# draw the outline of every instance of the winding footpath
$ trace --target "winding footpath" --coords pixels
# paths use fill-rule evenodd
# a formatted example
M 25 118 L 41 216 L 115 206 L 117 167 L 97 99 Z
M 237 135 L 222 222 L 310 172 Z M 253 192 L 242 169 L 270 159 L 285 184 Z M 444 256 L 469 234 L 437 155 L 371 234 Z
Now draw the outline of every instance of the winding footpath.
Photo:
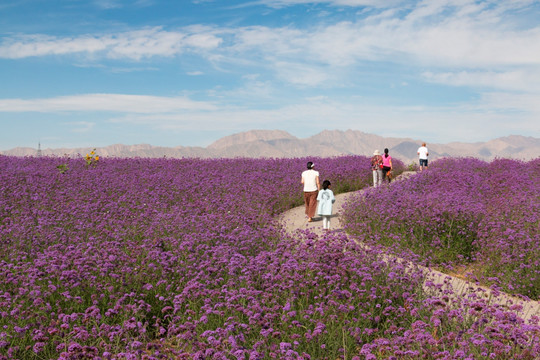
M 518 316 L 522 318 L 526 321 L 530 319 L 534 316 L 540 317 L 540 301 L 527 301 L 520 298 L 499 292 L 497 293 L 487 287 L 481 286 L 473 282 L 464 280 L 457 277 L 442 273 L 436 270 L 430 268 L 422 267 L 426 275 L 424 283 L 424 290 L 428 293 L 432 293 L 437 289 L 448 288 L 452 289 L 454 296 L 463 298 L 467 297 L 474 298 L 482 297 L 488 304 L 497 304 L 514 310 Z M 313 222 L 308 222 L 305 213 L 305 208 L 302 206 L 288 210 L 281 215 L 279 219 L 288 233 L 293 234 L 300 231 L 304 231 L 308 230 L 321 236 L 325 233 L 322 227 L 322 219 L 315 217 Z M 364 190 L 352 192 L 346 193 L 336 195 L 336 201 L 334 204 L 334 214 L 331 219 L 331 232 L 344 231 L 340 215 L 343 210 L 343 206 L 350 197 L 358 196 L 362 194 Z M 413 172 L 405 172 L 394 180 L 398 181 L 405 179 L 416 174 Z

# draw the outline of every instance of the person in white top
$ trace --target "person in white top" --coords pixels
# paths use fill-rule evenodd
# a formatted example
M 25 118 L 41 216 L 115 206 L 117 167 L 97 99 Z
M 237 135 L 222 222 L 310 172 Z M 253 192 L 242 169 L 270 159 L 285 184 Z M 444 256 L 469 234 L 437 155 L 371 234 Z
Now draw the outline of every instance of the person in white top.
M 375 150 L 371 159 L 371 165 L 373 176 L 373 186 L 376 187 L 382 185 L 382 177 L 383 159 L 379 151 L 380 150 Z
M 332 190 L 330 188 L 331 184 L 329 180 L 324 180 L 322 184 L 323 189 L 319 191 L 317 199 L 318 201 L 317 213 L 322 216 L 323 220 L 323 230 L 330 230 L 330 219 L 332 215 L 332 210 L 333 204 L 336 200 Z
M 302 176 L 301 182 L 303 185 L 305 208 L 306 206 L 305 213 L 308 218 L 308 222 L 312 222 L 315 215 L 317 204 L 317 196 L 320 189 L 319 176 L 319 172 L 314 170 L 314 163 L 310 161 L 307 164 L 307 170 L 303 171 Z
M 419 160 L 420 170 L 423 171 L 423 170 L 428 168 L 428 157 L 429 153 L 425 143 L 423 143 L 421 147 L 418 148 L 417 153 L 419 156 Z

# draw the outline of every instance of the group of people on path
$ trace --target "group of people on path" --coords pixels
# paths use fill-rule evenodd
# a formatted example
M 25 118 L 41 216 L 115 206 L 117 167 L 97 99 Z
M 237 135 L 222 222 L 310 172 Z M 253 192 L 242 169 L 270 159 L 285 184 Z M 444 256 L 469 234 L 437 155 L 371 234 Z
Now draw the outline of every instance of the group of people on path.
M 392 164 L 392 158 L 389 154 L 388 148 L 384 148 L 384 155 L 380 154 L 379 150 L 375 150 L 371 159 L 371 166 L 373 177 L 373 186 L 376 187 L 381 185 L 383 181 L 387 179 L 389 183 L 391 182 L 393 165 Z
M 314 169 L 315 164 L 310 161 L 307 164 L 307 170 L 303 171 L 301 180 L 304 190 L 305 213 L 308 219 L 308 222 L 312 222 L 315 214 L 321 215 L 323 222 L 323 230 L 330 230 L 330 220 L 332 213 L 332 208 L 335 201 L 335 197 L 333 192 L 330 188 L 331 184 L 329 180 L 324 180 L 322 184 L 322 190 L 319 178 L 319 172 Z M 373 175 L 373 186 L 378 187 L 386 180 L 390 183 L 393 175 L 392 174 L 393 167 L 392 162 L 392 158 L 389 154 L 389 149 L 385 147 L 383 156 L 380 154 L 379 150 L 375 150 L 371 159 L 371 167 Z M 419 157 L 419 166 L 421 172 L 428 167 L 428 157 L 429 153 L 425 142 L 418 148 L 417 153 Z
M 384 155 L 380 154 L 379 150 L 375 150 L 371 159 L 371 167 L 373 175 L 373 186 L 376 187 L 381 185 L 383 181 L 387 179 L 389 183 L 391 182 L 393 165 L 392 167 L 392 158 L 389 154 L 388 148 L 384 148 Z M 428 158 L 429 152 L 426 146 L 425 142 L 417 149 L 417 154 L 419 157 L 419 166 L 420 172 L 428 168 Z

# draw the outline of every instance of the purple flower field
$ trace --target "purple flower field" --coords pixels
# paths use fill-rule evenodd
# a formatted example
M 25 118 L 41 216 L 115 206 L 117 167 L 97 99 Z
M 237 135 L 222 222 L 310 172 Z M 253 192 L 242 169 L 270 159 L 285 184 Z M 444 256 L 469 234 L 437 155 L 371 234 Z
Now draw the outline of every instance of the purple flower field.
M 308 159 L 217 159 L 101 159 L 90 166 L 83 159 L 53 158 L 20 158 L 0 156 L 0 359 L 452 359 L 534 359 L 540 356 L 540 328 L 537 317 L 526 322 L 507 308 L 487 304 L 479 295 L 456 300 L 444 286 L 429 294 L 423 291 L 423 271 L 400 261 L 383 261 L 381 246 L 365 249 L 339 231 L 320 237 L 307 231 L 291 238 L 279 225 L 274 216 L 302 203 L 300 177 Z M 313 160 L 322 178 L 331 180 L 337 193 L 366 187 L 371 176 L 368 158 L 353 156 Z M 520 241 L 535 234 L 533 210 L 507 210 L 497 207 L 498 220 L 524 222 L 519 217 L 528 215 L 529 229 L 507 234 Z M 470 253 L 463 251 L 456 258 L 479 257 L 483 239 Z M 428 174 L 412 178 L 410 182 L 424 180 L 427 185 L 436 174 L 435 167 Z M 376 191 L 391 194 L 408 181 L 402 181 Z M 506 194 L 504 186 L 496 190 L 486 187 L 485 192 Z M 538 189 L 531 202 L 522 204 L 538 206 Z M 495 165 L 481 163 L 485 174 Z M 502 235 L 507 230 L 496 228 Z
M 510 293 L 520 294 L 535 299 L 540 299 L 540 158 L 529 162 L 501 159 L 488 163 L 475 159 L 445 159 L 434 162 L 428 171 L 420 173 L 408 180 L 395 184 L 390 188 L 368 192 L 365 197 L 358 197 L 350 202 L 344 212 L 349 232 L 361 235 L 364 241 L 381 244 L 401 251 L 412 250 L 411 257 L 427 265 L 437 265 L 449 269 L 466 269 L 469 277 Z

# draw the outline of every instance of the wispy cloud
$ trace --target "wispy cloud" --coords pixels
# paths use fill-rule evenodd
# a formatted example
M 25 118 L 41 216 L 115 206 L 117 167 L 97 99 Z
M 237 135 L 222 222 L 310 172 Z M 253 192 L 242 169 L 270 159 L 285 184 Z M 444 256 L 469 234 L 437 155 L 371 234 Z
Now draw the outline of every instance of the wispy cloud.
M 184 32 L 165 31 L 158 27 L 114 34 L 98 35 L 88 35 L 76 37 L 58 37 L 43 35 L 23 35 L 6 39 L 0 46 L 0 58 L 17 59 L 28 57 L 56 55 L 69 55 L 81 53 L 88 53 L 112 59 L 125 59 L 138 60 L 155 56 L 168 57 L 180 54 L 185 51 L 209 50 L 218 46 L 223 41 L 208 30 L 201 27 L 194 28 L 190 34 L 188 27 Z
M 482 111 L 489 112 L 500 111 L 511 114 L 520 113 L 527 114 L 531 131 L 538 133 L 538 127 L 540 115 L 540 104 L 538 94 L 520 94 L 505 92 L 489 92 L 482 95 L 480 103 Z M 509 124 L 510 126 L 515 122 L 510 119 Z
M 240 54 L 251 54 L 251 59 L 263 59 L 265 64 L 281 73 L 283 63 L 291 64 L 291 69 L 303 66 L 325 66 L 328 80 L 333 76 L 331 72 L 340 67 L 356 67 L 367 61 L 387 62 L 411 67 L 441 69 L 445 68 L 470 69 L 472 73 L 489 67 L 499 73 L 516 71 L 515 67 L 521 67 L 524 73 L 540 68 L 540 53 L 537 49 L 540 42 L 540 26 L 536 23 L 528 24 L 516 23 L 511 15 L 515 11 L 526 11 L 531 2 L 494 3 L 463 0 L 435 0 L 420 3 L 417 7 L 370 13 L 364 19 L 354 22 L 340 22 L 308 29 L 255 27 L 236 29 L 234 43 L 229 49 Z M 508 81 L 503 77 L 497 77 L 502 81 Z
M 356 67 L 367 61 L 388 62 L 413 68 L 452 69 L 462 74 L 473 74 L 469 84 L 463 76 L 453 76 L 454 82 L 448 81 L 448 85 L 475 85 L 472 80 L 481 78 L 473 75 L 489 68 L 498 75 L 482 81 L 486 86 L 490 82 L 496 88 L 512 88 L 530 91 L 532 83 L 525 78 L 534 79 L 540 68 L 540 52 L 537 47 L 540 42 L 540 25 L 536 23 L 525 24 L 516 22 L 512 13 L 526 11 L 533 1 L 525 1 L 506 3 L 480 2 L 465 0 L 436 0 L 423 2 L 411 9 L 405 8 L 373 13 L 356 22 L 340 22 L 310 29 L 253 27 L 237 29 L 235 45 L 230 49 L 238 52 L 255 54 L 279 74 L 283 73 L 283 63 L 290 64 L 291 73 L 295 68 L 319 66 L 319 70 L 324 71 L 320 76 L 330 79 L 337 67 Z M 297 77 L 288 77 L 293 82 L 297 82 Z M 313 81 L 312 85 L 319 85 L 320 81 Z M 293 0 L 281 3 L 293 4 Z
M 179 111 L 208 111 L 216 108 L 211 103 L 194 101 L 184 97 L 164 97 L 141 95 L 109 94 L 86 94 L 88 95 L 65 96 L 52 98 L 38 99 L 0 99 L 0 112 L 64 112 L 75 111 L 79 112 L 90 111 L 124 112 L 125 113 L 163 113 Z
M 113 112 L 103 116 L 116 122 L 141 123 L 168 129 L 219 128 L 230 131 L 268 126 L 287 129 L 289 124 L 315 125 L 321 130 L 328 127 L 359 128 L 359 122 L 364 131 L 380 133 L 380 122 L 388 122 L 397 137 L 402 129 L 418 129 L 428 122 L 433 134 L 444 132 L 446 137 L 463 138 L 461 132 L 475 135 L 491 131 L 490 121 L 495 121 L 511 134 L 511 124 L 520 124 L 520 129 L 534 129 L 540 115 L 539 99 L 540 93 L 540 22 L 528 13 L 534 8 L 538 13 L 538 0 L 493 1 L 463 0 L 384 1 L 376 0 L 260 0 L 243 3 L 243 7 L 266 5 L 265 11 L 281 15 L 282 8 L 308 4 L 311 11 L 332 14 L 320 21 L 287 21 L 287 25 L 233 26 L 241 22 L 232 21 L 216 25 L 198 25 L 178 28 L 154 27 L 136 28 L 130 31 L 58 36 L 41 34 L 25 35 L 4 35 L 0 40 L 0 58 L 11 59 L 51 56 L 72 61 L 74 66 L 105 67 L 108 75 L 121 71 L 141 71 L 141 75 L 160 75 L 169 71 L 180 79 L 169 93 L 205 93 L 211 101 L 195 101 L 187 97 L 110 94 L 91 94 L 33 99 L 0 99 L 0 112 Z M 346 89 L 341 94 L 364 90 L 361 94 L 369 98 L 369 92 L 357 85 L 365 74 L 371 75 L 372 69 L 377 82 L 381 79 L 396 90 L 389 96 L 378 82 L 366 84 L 380 91 L 370 99 L 382 105 L 375 105 L 364 99 L 339 98 L 331 92 L 336 88 Z M 395 97 L 403 87 L 422 93 L 425 84 L 442 92 L 437 104 L 453 102 L 450 106 L 430 105 L 421 95 L 409 98 L 411 106 L 397 106 L 405 101 Z M 450 100 L 442 99 L 446 90 L 453 87 L 462 87 L 471 92 L 470 98 L 455 96 Z M 330 94 L 313 101 L 298 97 Z M 103 5 L 114 6 L 115 0 L 101 0 Z M 285 98 L 296 91 L 301 95 L 292 99 Z M 356 10 L 355 16 L 340 16 Z M 212 1 L 192 1 L 195 5 Z M 452 129 L 443 128 L 448 123 L 453 124 Z M 138 5 L 149 4 L 143 0 Z
M 518 91 L 525 91 L 540 94 L 540 83 L 536 80 L 540 78 L 540 68 L 534 68 L 530 69 L 522 69 L 503 71 L 485 71 L 481 70 L 469 71 L 445 72 L 433 73 L 435 72 L 426 72 L 422 74 L 424 79 L 429 82 L 461 87 L 467 87 L 479 89 L 488 89 Z
M 213 56 L 224 55 L 232 51 L 248 55 L 246 51 L 257 51 L 252 55 L 263 54 L 270 60 L 277 57 L 283 61 L 290 58 L 306 61 L 318 61 L 337 66 L 350 64 L 357 60 L 390 59 L 394 61 L 408 61 L 411 57 L 428 64 L 481 67 L 487 65 L 539 64 L 540 53 L 537 49 L 540 38 L 540 26 L 522 28 L 505 21 L 504 16 L 507 11 L 519 10 L 526 11 L 528 2 L 513 2 L 513 8 L 503 3 L 478 3 L 471 0 L 434 0 L 423 2 L 411 9 L 393 10 L 389 12 L 376 12 L 358 22 L 344 22 L 306 29 L 286 27 L 276 28 L 267 27 L 213 28 L 202 26 L 185 28 L 180 31 L 167 31 L 158 27 L 113 34 L 80 36 L 71 38 L 40 35 L 28 35 L 6 38 L 0 46 L 0 58 L 20 58 L 32 56 L 61 55 L 86 52 L 117 59 L 139 59 L 156 56 L 166 57 L 180 54 L 188 49 L 213 51 Z M 368 5 L 370 1 L 342 1 L 352 6 Z M 309 3 L 314 1 L 275 1 L 282 4 Z M 339 5 L 340 1 L 323 1 Z
M 534 105 L 534 98 L 510 97 L 506 94 L 500 93 L 483 97 L 472 103 L 463 105 L 434 107 L 420 106 L 371 105 L 367 99 L 360 99 L 356 102 L 350 102 L 324 97 L 314 97 L 295 104 L 269 109 L 251 109 L 240 107 L 223 106 L 211 111 L 192 113 L 181 112 L 166 114 L 130 114 L 113 117 L 108 121 L 177 132 L 208 128 L 220 131 L 234 132 L 243 131 L 248 127 L 254 129 L 277 128 L 289 130 L 294 123 L 296 129 L 309 129 L 309 134 L 329 128 L 356 129 L 385 136 L 403 137 L 403 131 L 408 132 L 411 128 L 418 129 L 414 136 L 428 138 L 433 142 L 442 142 L 449 138 L 470 141 L 486 140 L 513 133 L 516 127 L 532 133 L 537 132 L 534 120 L 537 115 L 516 110 L 531 105 L 522 102 L 531 102 L 537 110 L 539 105 Z M 495 112 L 490 111 L 495 103 L 501 111 Z M 381 128 L 381 124 L 392 124 L 391 126 Z M 298 133 L 301 137 L 306 134 Z
M 15 59 L 27 57 L 87 53 L 111 59 L 125 59 L 138 60 L 154 57 L 168 57 L 180 55 L 186 52 L 197 52 L 216 64 L 233 56 L 255 63 L 264 60 L 260 66 L 273 66 L 286 62 L 291 64 L 314 63 L 336 66 L 351 66 L 363 61 L 415 62 L 427 66 L 451 66 L 473 68 L 481 68 L 487 66 L 540 66 L 540 53 L 537 49 L 540 42 L 540 26 L 534 25 L 528 27 L 505 20 L 505 15 L 514 11 L 526 11 L 530 2 L 522 1 L 508 3 L 478 2 L 471 0 L 434 0 L 422 2 L 412 8 L 395 8 L 390 11 L 377 11 L 356 22 L 342 22 L 318 26 L 314 28 L 272 27 L 259 26 L 232 28 L 213 28 L 202 26 L 184 28 L 179 31 L 167 31 L 159 27 L 130 31 L 121 33 L 72 37 L 56 37 L 44 35 L 25 35 L 5 38 L 0 47 L 0 57 Z M 374 6 L 370 1 L 335 1 L 318 1 L 335 5 L 364 6 Z M 291 5 L 298 3 L 311 3 L 315 1 L 284 1 L 263 1 L 268 7 L 272 4 Z

